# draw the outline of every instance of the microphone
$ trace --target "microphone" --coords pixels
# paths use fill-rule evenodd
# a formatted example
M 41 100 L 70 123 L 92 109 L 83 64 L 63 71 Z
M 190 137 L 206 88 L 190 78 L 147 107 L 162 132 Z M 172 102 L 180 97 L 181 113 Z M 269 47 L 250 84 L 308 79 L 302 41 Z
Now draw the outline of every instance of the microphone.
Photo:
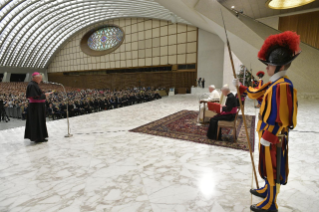
M 66 99 L 65 97 L 64 101 L 67 100 L 67 105 L 66 103 L 67 109 L 66 113 L 67 115 L 67 120 L 68 134 L 64 137 L 71 137 L 73 136 L 70 132 L 69 116 L 68 111 L 68 106 L 69 98 L 66 91 L 64 86 L 63 85 L 63 84 L 55 82 L 53 82 L 47 81 L 49 82 L 45 82 L 43 83 L 55 85 L 62 86 Z

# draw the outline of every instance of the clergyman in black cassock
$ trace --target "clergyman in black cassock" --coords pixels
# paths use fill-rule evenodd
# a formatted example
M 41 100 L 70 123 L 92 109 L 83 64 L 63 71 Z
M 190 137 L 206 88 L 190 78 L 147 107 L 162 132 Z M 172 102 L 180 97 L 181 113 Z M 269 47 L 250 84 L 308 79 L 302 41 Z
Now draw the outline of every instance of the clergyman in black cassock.
M 36 72 L 32 74 L 32 81 L 28 84 L 26 92 L 26 97 L 28 98 L 29 102 L 25 131 L 25 136 L 23 137 L 31 140 L 32 141 L 39 142 L 48 141 L 44 138 L 48 138 L 48 134 L 46 124 L 46 107 L 45 103 L 47 94 L 48 95 L 52 93 L 45 93 L 40 89 L 39 84 L 42 80 L 42 76 Z
M 234 120 L 237 112 L 237 102 L 236 98 L 230 91 L 228 87 L 229 86 L 224 86 L 222 89 L 223 94 L 228 97 L 227 98 L 225 105 L 225 106 L 222 107 L 222 111 L 221 114 L 215 116 L 210 119 L 210 122 L 209 127 L 207 133 L 207 138 L 215 140 L 220 138 L 217 138 L 218 122 L 219 120 L 232 121 Z

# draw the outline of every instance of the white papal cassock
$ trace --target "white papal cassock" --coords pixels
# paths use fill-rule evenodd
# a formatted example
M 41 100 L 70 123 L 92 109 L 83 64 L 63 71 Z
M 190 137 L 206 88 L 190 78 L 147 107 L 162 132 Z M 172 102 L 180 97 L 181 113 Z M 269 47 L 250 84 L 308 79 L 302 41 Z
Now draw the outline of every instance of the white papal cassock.
M 212 102 L 220 101 L 220 95 L 218 91 L 217 90 L 213 90 L 210 94 L 208 98 L 204 99 L 203 100 L 203 101 Z M 198 120 L 200 122 L 202 122 L 204 117 L 203 118 L 204 104 L 201 104 L 200 106 Z M 207 110 L 207 105 L 206 103 L 205 109 Z

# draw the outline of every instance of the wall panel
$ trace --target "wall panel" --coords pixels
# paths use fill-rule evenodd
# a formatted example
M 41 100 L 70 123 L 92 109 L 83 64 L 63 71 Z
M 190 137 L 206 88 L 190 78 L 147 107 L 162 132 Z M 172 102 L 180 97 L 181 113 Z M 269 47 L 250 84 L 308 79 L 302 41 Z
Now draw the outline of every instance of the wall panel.
M 48 68 L 48 73 L 80 71 L 97 70 L 102 70 L 116 68 L 125 68 L 162 65 L 174 65 L 181 62 L 186 63 L 196 63 L 196 57 L 189 61 L 185 53 L 197 53 L 197 27 L 180 24 L 173 24 L 167 21 L 138 18 L 124 18 L 120 19 L 109 20 L 99 24 L 94 25 L 82 30 L 72 37 L 64 45 L 53 59 Z M 89 56 L 83 53 L 80 48 L 80 41 L 85 33 L 93 28 L 109 24 L 113 24 L 122 28 L 125 33 L 125 39 L 122 45 L 115 51 L 107 55 L 96 57 Z M 177 43 L 180 48 L 177 48 Z M 188 45 L 191 48 L 188 50 Z
M 319 49 L 319 11 L 314 12 L 282 17 L 279 18 L 279 25 L 278 29 L 281 31 L 286 31 L 288 30 L 296 32 L 300 37 L 301 41 L 318 49 Z
M 163 87 L 168 88 L 172 87 L 179 88 L 186 88 L 190 89 L 191 86 L 195 86 L 196 80 L 196 70 L 185 70 L 183 71 L 178 71 L 139 73 L 125 73 L 103 74 L 81 75 L 77 76 L 73 76 L 65 75 L 62 73 L 49 73 L 48 75 L 51 81 L 58 82 L 63 84 L 67 86 L 78 88 L 87 88 L 102 89 L 106 88 L 115 89 L 124 89 L 130 87 L 138 86 L 153 87 Z

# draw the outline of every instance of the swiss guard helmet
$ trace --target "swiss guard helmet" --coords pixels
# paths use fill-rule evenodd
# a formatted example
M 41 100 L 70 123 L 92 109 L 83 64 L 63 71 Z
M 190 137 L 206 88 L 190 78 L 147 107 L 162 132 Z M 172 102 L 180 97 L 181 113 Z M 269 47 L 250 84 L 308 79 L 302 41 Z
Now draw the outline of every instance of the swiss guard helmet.
M 263 72 L 265 71 L 259 71 L 259 73 L 258 71 L 256 75 L 261 78 L 263 77 L 265 73 Z
M 262 62 L 267 65 L 272 65 L 277 67 L 275 73 L 279 71 L 282 66 L 289 64 L 301 53 L 301 51 L 299 47 L 300 41 L 300 36 L 295 33 L 296 32 L 287 31 L 282 33 L 270 36 L 265 40 L 263 45 L 258 53 L 258 59 Z

